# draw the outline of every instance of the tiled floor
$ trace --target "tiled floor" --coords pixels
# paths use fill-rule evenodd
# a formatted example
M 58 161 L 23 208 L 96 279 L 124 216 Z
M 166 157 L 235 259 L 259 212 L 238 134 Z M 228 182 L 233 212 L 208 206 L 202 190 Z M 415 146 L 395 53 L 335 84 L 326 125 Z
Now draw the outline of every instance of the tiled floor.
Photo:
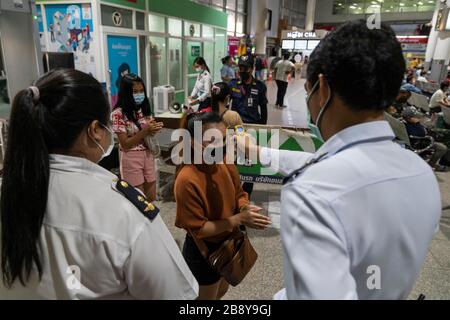
M 250 230 L 249 233 L 253 244 L 259 255 L 258 262 L 243 282 L 238 286 L 229 290 L 224 299 L 271 299 L 275 293 L 283 287 L 282 250 L 279 233 L 274 222 L 274 227 L 263 231 Z M 416 299 L 422 292 L 429 299 L 450 299 L 450 173 L 438 173 L 438 179 L 440 184 L 444 211 L 442 216 L 440 230 L 435 236 L 431 244 L 429 253 L 414 289 L 410 295 L 410 299 Z M 298 80 L 288 87 L 287 100 L 288 108 L 280 110 L 273 107 L 276 87 L 273 83 L 268 83 L 269 109 L 269 123 L 301 127 L 306 121 L 305 102 L 303 86 L 303 82 Z M 276 185 L 259 184 L 254 187 L 253 200 L 270 214 L 275 223 L 279 213 L 277 209 L 277 202 L 279 198 L 280 186 Z M 160 203 L 162 216 L 175 238 L 182 244 L 185 232 L 174 227 L 175 209 L 175 202 Z

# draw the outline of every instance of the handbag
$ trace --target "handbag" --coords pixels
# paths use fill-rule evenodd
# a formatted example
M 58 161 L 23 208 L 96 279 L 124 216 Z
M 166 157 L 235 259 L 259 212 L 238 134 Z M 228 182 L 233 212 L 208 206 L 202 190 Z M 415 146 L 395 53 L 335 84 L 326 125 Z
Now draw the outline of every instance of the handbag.
M 244 226 L 239 227 L 241 228 L 236 228 L 230 236 L 222 243 L 218 249 L 211 253 L 209 251 L 204 241 L 198 238 L 189 230 L 188 231 L 193 239 L 202 255 L 207 261 L 209 265 L 227 281 L 230 285 L 235 286 L 242 282 L 242 281 L 255 264 L 258 256 L 256 252 L 251 244 Z

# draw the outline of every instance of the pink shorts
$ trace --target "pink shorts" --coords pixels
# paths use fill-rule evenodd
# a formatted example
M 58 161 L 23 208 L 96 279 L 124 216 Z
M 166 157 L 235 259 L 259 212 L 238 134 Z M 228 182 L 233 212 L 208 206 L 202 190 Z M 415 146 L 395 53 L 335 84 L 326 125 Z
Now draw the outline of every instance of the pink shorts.
M 141 185 L 145 182 L 150 183 L 156 181 L 155 165 L 155 161 L 153 156 L 148 150 L 140 151 L 136 151 L 132 150 L 127 152 L 120 151 L 120 168 L 121 178 L 136 187 Z

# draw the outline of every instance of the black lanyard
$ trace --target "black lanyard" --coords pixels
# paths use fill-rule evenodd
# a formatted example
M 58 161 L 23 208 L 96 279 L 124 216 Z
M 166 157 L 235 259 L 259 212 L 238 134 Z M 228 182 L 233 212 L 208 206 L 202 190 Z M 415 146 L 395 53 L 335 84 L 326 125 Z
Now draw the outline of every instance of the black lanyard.
M 301 173 L 305 170 L 312 165 L 317 163 L 324 159 L 328 154 L 329 153 L 325 153 L 309 161 L 301 167 L 300 168 L 295 170 L 290 174 L 283 179 L 283 185 L 284 185 L 290 181 L 290 180 L 295 178 Z M 338 154 L 340 152 L 355 146 L 361 144 L 372 142 L 377 142 L 381 141 L 388 140 L 388 137 L 384 136 L 385 137 L 380 137 L 358 141 L 344 146 L 333 154 L 334 155 Z

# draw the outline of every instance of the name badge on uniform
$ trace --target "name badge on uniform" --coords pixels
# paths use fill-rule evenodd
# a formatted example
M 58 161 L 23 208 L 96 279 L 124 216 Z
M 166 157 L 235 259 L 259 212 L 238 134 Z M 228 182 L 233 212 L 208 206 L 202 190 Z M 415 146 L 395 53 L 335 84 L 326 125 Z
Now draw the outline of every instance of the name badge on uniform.
M 251 89 L 251 94 L 254 95 L 258 95 L 259 93 L 260 92 L 256 89 Z

